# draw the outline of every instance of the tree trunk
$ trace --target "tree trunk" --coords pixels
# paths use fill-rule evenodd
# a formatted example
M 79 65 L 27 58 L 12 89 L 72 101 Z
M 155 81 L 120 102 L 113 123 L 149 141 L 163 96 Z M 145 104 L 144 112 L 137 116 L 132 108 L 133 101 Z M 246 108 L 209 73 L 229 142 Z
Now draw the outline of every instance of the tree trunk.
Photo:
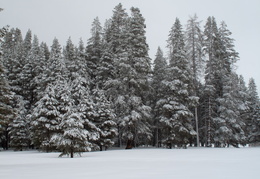
M 199 134 L 198 120 L 198 110 L 196 106 L 195 108 L 195 117 L 196 127 L 197 137 L 196 135 L 197 139 L 197 147 L 200 147 Z
M 74 152 L 72 148 L 70 152 L 70 157 L 73 158 L 74 156 Z
M 126 149 L 132 149 L 134 147 L 132 146 L 133 140 L 129 139 L 128 139 Z
M 121 137 L 119 124 L 118 126 L 118 147 L 121 147 Z
M 211 102 L 209 97 L 209 102 L 208 106 L 209 110 L 208 112 L 209 112 L 208 122 L 207 131 L 207 147 L 211 147 Z

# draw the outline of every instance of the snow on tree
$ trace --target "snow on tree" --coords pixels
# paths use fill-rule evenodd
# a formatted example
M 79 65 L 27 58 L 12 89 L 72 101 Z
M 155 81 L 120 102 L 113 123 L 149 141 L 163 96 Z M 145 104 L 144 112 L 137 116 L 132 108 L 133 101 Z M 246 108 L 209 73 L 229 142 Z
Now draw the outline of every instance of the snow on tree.
M 200 83 L 200 79 L 201 79 L 203 74 L 204 68 L 203 49 L 203 34 L 200 28 L 200 23 L 197 19 L 199 18 L 195 15 L 189 19 L 185 33 L 185 44 L 186 54 L 190 64 L 190 68 L 192 69 L 193 83 L 193 92 L 195 96 L 198 96 Z M 199 139 L 199 134 L 198 125 L 199 121 L 198 116 L 198 108 L 196 105 L 194 109 L 194 114 L 196 126 L 197 138 L 197 146 L 201 145 L 200 144 Z
M 11 85 L 13 86 L 14 91 L 17 95 L 21 95 L 24 99 L 25 100 L 29 101 L 31 97 L 29 87 L 30 89 L 30 81 L 32 77 L 31 70 L 32 69 L 31 64 L 34 62 L 28 61 L 28 56 L 30 52 L 32 45 L 32 34 L 30 30 L 28 30 L 24 39 L 24 40 L 20 46 L 18 46 L 18 52 L 16 58 L 16 67 L 17 69 L 15 78 Z
M 33 144 L 35 147 L 48 152 L 52 150 L 54 148 L 50 143 L 51 136 L 59 130 L 59 125 L 61 121 L 61 114 L 59 110 L 60 105 L 58 100 L 56 96 L 55 84 L 49 84 L 46 89 L 45 92 L 44 96 L 36 103 L 31 115 L 31 130 L 33 138 Z
M 246 138 L 244 130 L 245 124 L 240 118 L 240 114 L 238 109 L 237 106 L 239 102 L 238 96 L 236 96 L 236 88 L 234 88 L 234 85 L 232 79 L 233 79 L 232 74 L 226 74 L 226 75 L 223 80 L 223 95 L 222 97 L 217 99 L 218 104 L 219 102 L 218 112 L 218 116 L 213 119 L 215 126 L 216 132 L 215 130 L 214 138 L 215 146 L 218 147 L 229 146 L 229 144 L 234 145 L 232 146 L 238 147 L 239 144 L 245 144 L 246 140 Z
M 73 100 L 74 104 L 76 107 L 75 108 L 78 112 L 82 114 L 83 118 L 84 130 L 85 128 L 88 132 L 88 136 L 89 134 L 88 140 L 91 144 L 91 148 L 95 150 L 99 147 L 95 145 L 95 144 L 100 137 L 100 129 L 96 126 L 95 121 L 95 117 L 99 115 L 95 110 L 95 104 L 90 93 L 89 84 L 88 79 L 80 76 L 79 76 L 72 81 L 71 86 L 71 97 Z
M 100 65 L 96 68 L 98 68 L 97 71 L 98 85 L 100 89 L 104 89 L 105 83 L 109 80 L 113 79 L 115 77 L 116 73 L 116 68 L 114 64 L 114 55 L 115 55 L 112 51 L 112 42 L 110 38 L 111 31 L 112 27 L 112 20 L 110 19 L 108 20 L 107 20 L 104 26 L 102 35 L 103 43 L 102 41 L 103 46 L 101 59 L 100 60 Z
M 206 67 L 204 98 L 203 104 L 204 108 L 204 116 L 206 132 L 206 136 L 204 140 L 209 147 L 214 142 L 217 147 L 225 146 L 231 144 L 235 146 L 245 143 L 246 139 L 244 129 L 245 124 L 240 117 L 240 111 L 236 104 L 241 103 L 237 90 L 238 86 L 235 80 L 234 64 L 238 58 L 238 53 L 235 51 L 233 42 L 234 40 L 230 37 L 231 33 L 227 28 L 226 24 L 223 21 L 220 28 L 218 28 L 214 17 L 209 17 L 205 26 L 204 36 L 205 35 L 206 52 L 208 59 Z
M 104 91 L 97 88 L 93 90 L 93 98 L 95 115 L 92 117 L 95 124 L 99 129 L 99 134 L 100 138 L 95 142 L 99 147 L 101 152 L 105 146 L 105 150 L 106 149 L 114 144 L 113 138 L 117 135 L 117 125 L 115 121 L 114 121 L 116 116 L 115 115 L 113 111 L 111 102 L 108 101 L 104 93 Z
M 217 103 L 216 101 L 217 97 L 221 96 L 221 90 L 222 84 L 220 84 L 221 68 L 219 64 L 219 60 L 215 53 L 219 51 L 218 46 L 219 38 L 217 38 L 218 34 L 218 30 L 216 22 L 214 17 L 208 17 L 207 21 L 204 27 L 204 37 L 205 49 L 207 61 L 206 60 L 205 79 L 205 83 L 203 93 L 203 101 L 202 103 L 203 107 L 202 118 L 204 122 L 205 126 L 202 126 L 202 129 L 204 136 L 200 138 L 202 138 L 204 143 L 208 146 L 209 146 L 213 143 L 214 133 L 213 118 L 217 116 Z
M 30 135 L 29 128 L 30 126 L 29 121 L 27 115 L 28 111 L 27 111 L 25 106 L 28 106 L 27 101 L 25 100 L 20 96 L 19 95 L 20 98 L 15 100 L 16 102 L 15 110 L 17 115 L 15 116 L 13 120 L 10 124 L 8 129 L 10 132 L 9 131 L 10 139 L 10 146 L 15 149 L 13 150 L 21 151 L 24 149 L 28 149 L 30 145 Z
M 69 72 L 69 75 L 68 75 L 70 79 L 73 79 L 76 72 L 77 72 L 78 68 L 77 69 L 78 64 L 76 64 L 76 49 L 73 43 L 72 42 L 71 38 L 69 36 L 69 39 L 67 40 L 65 48 L 63 48 L 63 54 L 66 66 Z
M 142 16 L 139 9 L 132 7 L 131 10 L 131 16 L 129 19 L 129 28 L 125 34 L 129 42 L 126 45 L 126 52 L 121 55 L 119 62 L 120 78 L 123 83 L 125 92 L 124 96 L 125 104 L 126 112 L 120 120 L 119 124 L 123 131 L 122 135 L 127 141 L 127 148 L 132 148 L 133 145 L 140 144 L 143 142 L 147 143 L 147 141 L 144 141 L 144 135 L 146 139 L 151 140 L 152 135 L 148 119 L 150 118 L 151 111 L 151 107 L 146 104 L 146 94 L 149 90 L 148 78 L 151 71 L 150 63 L 150 59 L 148 55 L 148 46 L 146 42 L 145 31 L 145 20 Z
M 46 62 L 43 69 L 43 73 L 40 73 L 38 77 L 39 83 L 38 90 L 41 91 L 40 98 L 45 94 L 43 93 L 49 84 L 53 83 L 58 80 L 61 80 L 68 79 L 68 71 L 66 67 L 65 61 L 62 55 L 62 49 L 57 39 L 55 38 L 54 37 L 53 43 L 51 47 L 50 57 L 49 58 Z
M 59 125 L 62 131 L 61 133 L 55 133 L 51 138 L 50 142 L 54 144 L 57 148 L 59 150 L 62 152 L 60 156 L 66 155 L 70 155 L 71 159 L 72 158 L 74 157 L 74 153 L 78 153 L 80 155 L 82 152 L 91 151 L 91 147 L 92 145 L 89 141 L 89 137 L 90 135 L 88 131 L 89 130 L 84 129 L 84 122 L 82 114 L 83 113 L 73 112 L 73 108 L 71 105 L 70 107 L 72 111 L 63 115 L 63 117 Z
M 73 158 L 75 153 L 79 153 L 79 154 L 83 152 L 90 151 L 93 146 L 90 140 L 96 140 L 96 136 L 93 133 L 93 131 L 90 131 L 85 128 L 86 123 L 88 120 L 85 115 L 86 109 L 80 102 L 84 100 L 90 96 L 85 95 L 87 94 L 87 89 L 83 87 L 86 84 L 83 78 L 77 77 L 71 84 L 65 83 L 57 88 L 57 94 L 58 100 L 61 104 L 58 109 L 60 111 L 61 119 L 58 125 L 59 130 L 57 131 L 51 136 L 50 143 L 54 145 L 58 150 L 62 152 L 60 156 L 66 155 L 70 155 L 71 158 Z M 86 125 L 90 126 L 93 125 L 89 123 Z
M 79 153 L 89 151 L 96 148 L 94 142 L 99 139 L 99 128 L 97 128 L 93 121 L 94 119 L 89 117 L 94 116 L 93 103 L 89 93 L 88 83 L 87 83 L 86 79 L 81 77 L 82 76 L 77 76 L 71 83 L 66 85 L 69 88 L 65 89 L 59 89 L 58 91 L 59 100 L 63 105 L 59 109 L 61 112 L 61 121 L 58 125 L 60 130 L 53 134 L 49 142 L 56 146 L 57 149 L 62 152 L 60 156 L 66 155 L 70 155 L 72 159 L 75 153 Z
M 76 54 L 76 58 L 74 64 L 75 62 L 75 72 L 77 72 L 77 74 L 87 79 L 90 80 L 89 77 L 88 67 L 87 66 L 86 59 L 85 59 L 86 57 L 84 44 L 82 40 L 83 39 L 80 39 L 78 47 L 76 47 L 75 52 Z M 88 84 L 91 82 L 89 80 Z
M 9 140 L 8 131 L 8 127 L 12 120 L 15 114 L 13 109 L 12 108 L 11 103 L 12 105 L 12 95 L 6 76 L 5 71 L 6 73 L 3 63 L 2 59 L 3 61 L 2 55 L 3 57 L 2 50 L 3 40 L 7 32 L 7 28 L 4 28 L 0 29 L 0 139 L 1 147 L 5 148 L 3 149 L 8 149 L 8 144 Z
M 250 114 L 249 120 L 250 120 L 248 124 L 249 125 L 248 129 L 249 133 L 248 139 L 249 137 L 249 143 L 255 143 L 260 141 L 260 106 L 259 97 L 257 92 L 257 88 L 255 82 L 253 78 L 250 78 L 248 86 L 249 102 L 249 116 Z
M 23 89 L 23 95 L 24 99 L 28 101 L 29 103 L 27 107 L 29 109 L 30 109 L 31 105 L 35 103 L 36 101 L 36 97 L 34 92 L 36 87 L 34 83 L 33 85 L 33 79 L 40 73 L 37 73 L 38 68 L 41 63 L 38 58 L 39 58 L 40 50 L 38 38 L 35 34 L 31 48 L 28 53 L 26 60 L 26 64 L 23 67 L 20 77 L 23 81 L 23 83 L 24 83 L 22 87 Z
M 93 21 L 91 31 L 91 36 L 88 40 L 87 46 L 86 49 L 86 56 L 87 54 L 86 61 L 87 65 L 89 74 L 92 80 L 91 89 L 93 89 L 97 83 L 98 81 L 97 77 L 98 71 L 97 71 L 100 65 L 100 62 L 102 54 L 102 28 L 98 18 L 97 16 Z
M 155 60 L 154 59 L 153 78 L 152 85 L 151 85 L 153 92 L 152 91 L 153 99 L 153 107 L 154 123 L 155 127 L 154 136 L 154 145 L 159 146 L 159 141 L 161 144 L 161 136 L 160 138 L 162 132 L 162 128 L 163 127 L 159 126 L 160 113 L 159 108 L 156 104 L 158 101 L 162 99 L 165 93 L 162 83 L 166 78 L 167 74 L 166 75 L 166 70 L 168 66 L 167 63 L 166 58 L 164 58 L 163 53 L 160 47 L 158 47 Z
M 188 60 L 185 55 L 184 42 L 184 37 L 181 24 L 177 17 L 176 20 L 170 32 L 168 42 L 170 64 L 167 70 L 167 78 L 163 81 L 163 85 L 167 92 L 164 97 L 164 98 L 157 102 L 161 109 L 161 113 L 162 115 L 160 121 L 165 128 L 163 136 L 164 137 L 163 142 L 170 148 L 175 145 L 186 148 L 187 143 L 193 138 L 196 133 L 193 128 L 191 118 L 192 120 L 193 115 L 189 108 L 197 103 L 198 98 L 190 94 L 190 87 L 192 84 L 191 77 Z

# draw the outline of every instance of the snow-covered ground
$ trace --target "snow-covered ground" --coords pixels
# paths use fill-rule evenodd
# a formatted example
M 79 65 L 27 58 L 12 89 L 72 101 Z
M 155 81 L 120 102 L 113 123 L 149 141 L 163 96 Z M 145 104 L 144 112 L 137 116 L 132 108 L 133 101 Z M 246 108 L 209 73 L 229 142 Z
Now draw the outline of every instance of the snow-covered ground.
M 70 158 L 65 157 L 61 158 L 58 157 L 59 153 L 42 153 L 35 151 L 16 152 L 10 151 L 4 151 L 0 152 L 0 179 L 250 179 L 259 178 L 260 174 L 260 147 L 252 148 L 199 148 L 177 149 L 144 149 L 122 150 L 116 150 L 97 152 L 84 153 L 82 157 Z

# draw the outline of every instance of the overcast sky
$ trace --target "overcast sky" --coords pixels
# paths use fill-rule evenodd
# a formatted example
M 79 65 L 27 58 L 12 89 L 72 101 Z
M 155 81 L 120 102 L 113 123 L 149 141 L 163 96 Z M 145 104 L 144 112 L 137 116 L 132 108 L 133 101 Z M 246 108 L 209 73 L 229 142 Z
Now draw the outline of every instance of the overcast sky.
M 90 28 L 94 18 L 98 16 L 102 24 L 112 16 L 112 12 L 115 6 L 121 2 L 127 13 L 132 6 L 139 8 L 146 21 L 147 42 L 150 48 L 150 57 L 154 60 L 156 51 L 159 45 L 163 50 L 165 55 L 167 54 L 166 41 L 170 30 L 177 16 L 184 27 L 188 19 L 196 13 L 198 17 L 202 22 L 201 27 L 203 28 L 205 22 L 208 16 L 214 16 L 219 24 L 221 21 L 225 21 L 235 40 L 235 47 L 240 55 L 240 60 L 237 64 L 238 68 L 237 72 L 245 77 L 246 83 L 251 76 L 255 79 L 258 89 L 258 94 L 260 91 L 260 58 L 258 54 L 260 53 L 260 0 L 0 0 L 0 8 L 5 9 L 0 14 L 0 27 L 7 25 L 21 29 L 24 37 L 28 29 L 31 29 L 32 33 L 37 35 L 40 41 L 47 42 L 48 46 L 52 44 L 52 41 L 56 36 L 63 47 L 70 36 L 76 45 L 81 37 L 85 43 L 90 36 Z

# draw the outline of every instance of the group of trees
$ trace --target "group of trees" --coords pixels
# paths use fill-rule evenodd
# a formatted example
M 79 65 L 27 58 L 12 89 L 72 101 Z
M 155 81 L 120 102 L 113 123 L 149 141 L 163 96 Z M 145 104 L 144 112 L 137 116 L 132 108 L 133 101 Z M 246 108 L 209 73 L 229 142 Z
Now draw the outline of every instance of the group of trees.
M 63 49 L 55 37 L 50 48 L 44 43 L 39 43 L 37 36 L 32 37 L 32 32 L 28 31 L 24 39 L 19 29 L 1 29 L 0 100 L 0 137 L 1 145 L 6 149 L 10 146 L 17 150 L 33 147 L 46 151 L 58 150 L 73 157 L 74 153 L 100 149 L 109 147 L 115 144 L 119 146 L 124 145 L 128 148 L 141 145 L 165 146 L 171 148 L 176 146 L 185 147 L 189 144 L 193 145 L 209 146 L 213 145 L 219 147 L 229 145 L 237 146 L 241 144 L 260 142 L 260 128 L 259 99 L 254 79 L 250 80 L 247 88 L 242 76 L 238 76 L 235 71 L 235 63 L 238 59 L 238 54 L 235 50 L 231 33 L 223 21 L 218 28 L 214 17 L 208 17 L 203 31 L 196 16 L 190 18 L 184 31 L 178 17 L 171 28 L 167 42 L 168 54 L 166 59 L 161 49 L 158 49 L 153 65 L 148 54 L 148 46 L 145 35 L 145 20 L 138 8 L 131 8 L 131 16 L 127 14 L 125 10 L 120 3 L 114 8 L 113 15 L 102 27 L 97 17 L 93 20 L 91 31 L 91 35 L 85 48 L 82 39 L 76 47 L 69 38 Z

